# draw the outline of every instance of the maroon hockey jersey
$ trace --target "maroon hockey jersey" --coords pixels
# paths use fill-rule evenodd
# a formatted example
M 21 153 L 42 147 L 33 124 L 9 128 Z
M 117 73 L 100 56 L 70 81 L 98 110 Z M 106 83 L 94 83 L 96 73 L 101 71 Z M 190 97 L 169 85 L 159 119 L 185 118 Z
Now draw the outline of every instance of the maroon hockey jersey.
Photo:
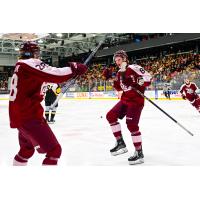
M 43 118 L 43 108 L 40 103 L 43 99 L 44 94 L 42 90 L 44 82 L 51 82 L 58 83 L 66 81 L 73 76 L 72 71 L 70 67 L 58 68 L 49 66 L 40 60 L 31 58 L 31 59 L 22 60 L 18 60 L 16 64 L 14 73 L 11 80 L 11 86 L 9 100 L 9 110 L 10 124 L 11 128 L 15 128 L 20 127 L 23 122 L 32 119 L 39 119 Z
M 151 75 L 142 68 L 141 66 L 137 65 L 129 65 L 124 73 L 119 71 L 117 74 L 116 80 L 114 82 L 114 88 L 118 91 L 123 91 L 121 98 L 121 100 L 126 102 L 133 103 L 139 106 L 143 106 L 144 104 L 144 98 L 133 89 L 133 87 L 137 89 L 141 92 L 144 93 L 146 87 L 150 85 L 151 83 Z M 141 87 L 138 83 L 139 78 L 143 78 L 144 82 L 144 83 Z
M 191 82 L 189 85 L 183 84 L 180 89 L 180 93 L 186 97 L 186 99 L 187 99 L 191 102 L 192 102 L 196 99 L 199 98 L 196 92 L 196 91 L 198 88 L 195 83 Z

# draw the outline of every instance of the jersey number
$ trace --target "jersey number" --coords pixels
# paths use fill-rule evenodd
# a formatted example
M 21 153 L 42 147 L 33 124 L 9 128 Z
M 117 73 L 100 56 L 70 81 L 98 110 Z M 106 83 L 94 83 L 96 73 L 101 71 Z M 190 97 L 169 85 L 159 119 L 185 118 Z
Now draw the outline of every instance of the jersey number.
M 16 99 L 17 91 L 18 76 L 15 74 L 14 74 L 11 81 L 10 95 L 9 99 L 10 101 L 14 101 Z
M 143 75 L 145 72 L 145 71 L 141 66 L 140 71 Z

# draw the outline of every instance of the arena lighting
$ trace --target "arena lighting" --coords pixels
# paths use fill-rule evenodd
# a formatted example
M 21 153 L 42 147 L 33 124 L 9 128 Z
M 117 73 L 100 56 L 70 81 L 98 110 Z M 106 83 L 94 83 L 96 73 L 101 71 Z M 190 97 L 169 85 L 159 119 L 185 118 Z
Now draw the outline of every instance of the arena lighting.
M 64 35 L 61 33 L 57 33 L 56 36 L 58 37 L 62 37 Z
M 43 43 L 43 41 L 41 38 L 39 41 L 38 39 L 38 43 L 41 43 L 39 44 Z

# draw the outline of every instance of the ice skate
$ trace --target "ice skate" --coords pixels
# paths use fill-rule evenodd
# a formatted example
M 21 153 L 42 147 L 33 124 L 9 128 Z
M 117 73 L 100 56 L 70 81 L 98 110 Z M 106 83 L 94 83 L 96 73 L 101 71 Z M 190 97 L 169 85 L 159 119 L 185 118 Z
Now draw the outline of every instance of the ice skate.
M 117 140 L 115 147 L 110 150 L 112 156 L 113 155 L 114 156 L 126 153 L 127 151 L 128 153 L 127 147 L 126 149 L 126 145 L 122 137 L 121 139 Z
M 55 120 L 50 120 L 49 119 L 48 124 L 54 124 L 55 122 Z
M 144 163 L 144 157 L 142 149 L 140 150 L 135 151 L 134 155 L 128 158 L 129 164 L 131 165 L 140 164 Z

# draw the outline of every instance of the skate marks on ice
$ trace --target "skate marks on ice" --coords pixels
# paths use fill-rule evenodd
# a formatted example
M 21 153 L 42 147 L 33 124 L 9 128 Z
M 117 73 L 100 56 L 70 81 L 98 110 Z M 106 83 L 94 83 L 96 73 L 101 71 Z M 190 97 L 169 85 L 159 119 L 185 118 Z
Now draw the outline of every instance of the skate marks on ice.
M 122 155 L 114 156 L 110 155 L 110 150 L 116 143 L 106 119 L 106 114 L 117 102 L 117 100 L 66 100 L 61 100 L 57 111 L 58 113 L 55 118 L 56 122 L 50 125 L 62 146 L 63 152 L 59 164 L 61 166 L 82 166 L 86 165 L 97 166 L 128 166 L 128 159 L 134 152 L 134 150 L 129 131 L 127 130 L 125 120 L 120 120 L 122 127 L 122 133 L 128 149 L 128 152 Z M 129 167 L 148 166 L 175 166 L 200 165 L 200 115 L 191 105 L 184 101 L 158 101 L 156 103 L 195 134 L 194 137 L 188 135 L 179 127 L 148 102 L 146 101 L 144 109 L 141 116 L 140 127 L 142 134 L 144 157 L 144 164 L 131 166 Z M 1 107 L 0 118 L 1 116 L 0 135 L 0 165 L 4 164 L 8 166 L 12 165 L 12 158 L 17 152 L 19 147 L 17 140 L 17 130 L 9 128 L 8 113 L 8 101 L 0 101 Z M 36 153 L 30 160 L 29 166 L 40 166 L 45 155 Z
M 198 113 L 188 105 L 183 101 L 171 101 L 169 105 L 167 101 L 159 101 L 160 106 L 169 112 L 181 122 L 186 124 L 188 128 L 192 130 L 195 134 L 195 137 L 193 138 L 184 133 L 184 131 L 160 112 L 146 102 L 146 106 L 142 114 L 140 125 L 143 136 L 145 161 L 144 166 L 153 165 L 200 165 L 200 160 L 196 159 L 196 156 L 199 157 L 200 147 L 199 149 L 200 139 L 198 135 L 199 123 Z M 122 165 L 126 166 L 128 164 L 127 160 L 134 152 L 131 140 L 130 133 L 128 132 L 124 119 L 122 123 L 123 134 L 126 141 L 129 152 L 125 154 L 114 157 L 111 156 L 109 151 L 115 142 L 109 127 L 105 118 L 107 111 L 118 101 L 92 101 L 90 100 L 86 101 L 82 101 L 78 103 L 79 111 L 84 113 L 84 117 L 79 124 L 83 128 L 81 137 L 79 138 L 79 142 L 74 141 L 74 148 L 77 149 L 76 144 L 80 150 L 80 151 L 73 150 L 77 157 L 82 157 L 80 161 L 72 161 L 74 158 L 67 159 L 70 166 L 75 164 L 80 165 L 84 164 L 89 165 L 114 165 L 112 166 Z M 63 145 L 66 150 L 69 145 Z M 196 155 L 191 157 L 191 151 Z M 183 113 L 183 106 L 185 109 L 185 116 Z M 83 110 L 79 107 L 84 104 Z M 178 103 L 180 107 L 176 107 Z M 99 118 L 102 114 L 103 118 Z M 71 119 L 73 123 L 75 119 Z M 70 151 L 67 155 L 70 156 Z M 86 128 L 84 132 L 84 127 Z M 91 108 L 91 110 L 87 109 Z

